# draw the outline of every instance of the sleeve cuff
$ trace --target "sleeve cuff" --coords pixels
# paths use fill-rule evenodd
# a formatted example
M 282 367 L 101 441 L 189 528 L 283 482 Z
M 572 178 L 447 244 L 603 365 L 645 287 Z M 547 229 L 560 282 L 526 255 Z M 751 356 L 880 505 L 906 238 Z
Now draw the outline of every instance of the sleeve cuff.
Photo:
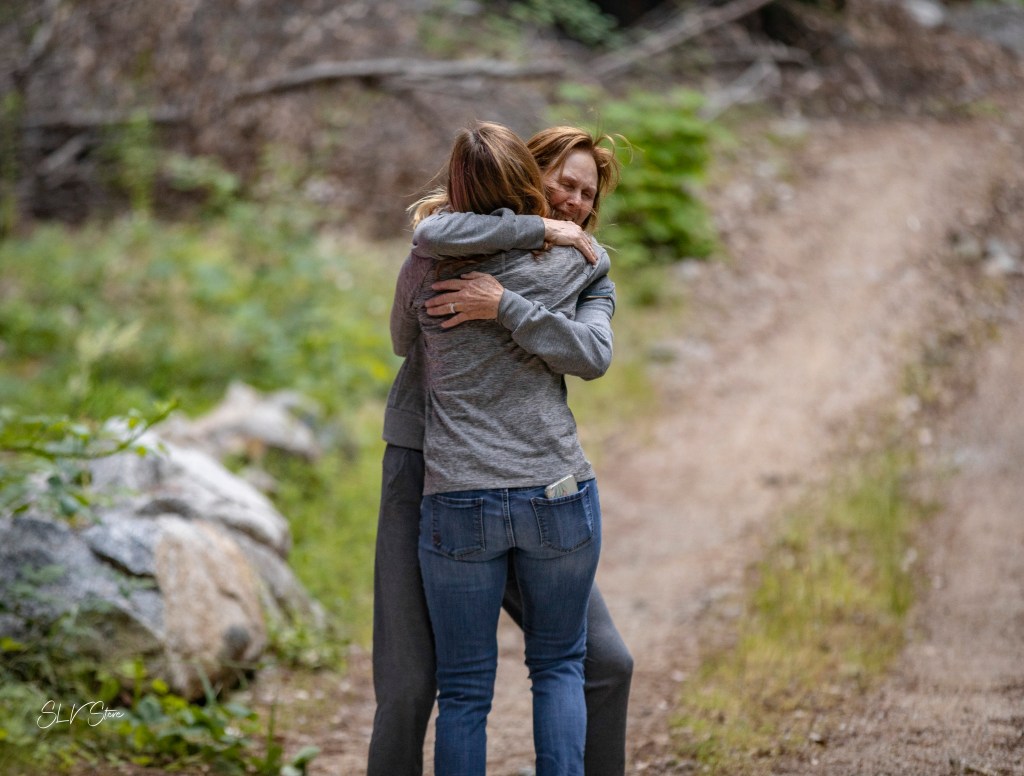
M 522 246 L 526 249 L 534 250 L 542 248 L 544 244 L 545 227 L 543 219 L 540 216 L 530 215 L 528 216 L 520 216 L 516 220 L 519 233 L 516 244 Z
M 499 303 L 497 318 L 499 323 L 511 332 L 515 331 L 529 315 L 533 307 L 532 303 L 520 295 L 505 288 Z

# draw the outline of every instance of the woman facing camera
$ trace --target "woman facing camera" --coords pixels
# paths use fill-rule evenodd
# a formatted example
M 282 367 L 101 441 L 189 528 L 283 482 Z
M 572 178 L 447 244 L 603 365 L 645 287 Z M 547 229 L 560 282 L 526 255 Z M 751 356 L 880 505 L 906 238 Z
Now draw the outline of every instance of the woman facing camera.
M 402 268 L 391 320 L 395 352 L 404 353 L 422 334 L 428 399 L 424 445 L 425 468 L 418 558 L 434 635 L 439 693 L 434 767 L 438 774 L 484 774 L 486 769 L 486 721 L 491 703 L 497 660 L 496 626 L 511 566 L 522 596 L 522 622 L 534 701 L 534 737 L 538 775 L 583 774 L 587 715 L 583 690 L 587 608 L 600 550 L 601 515 L 594 473 L 579 444 L 562 374 L 516 344 L 509 330 L 494 321 L 470 321 L 448 329 L 424 307 L 435 283 L 474 271 L 494 276 L 503 287 L 570 318 L 582 291 L 608 270 L 608 255 L 601 250 L 596 265 L 585 261 L 574 247 L 557 247 L 541 255 L 519 250 L 476 259 L 427 260 L 413 254 Z M 549 214 L 541 173 L 527 146 L 507 128 L 490 123 L 459 133 L 449 160 L 446 193 L 450 210 L 486 214 L 505 208 L 516 214 Z

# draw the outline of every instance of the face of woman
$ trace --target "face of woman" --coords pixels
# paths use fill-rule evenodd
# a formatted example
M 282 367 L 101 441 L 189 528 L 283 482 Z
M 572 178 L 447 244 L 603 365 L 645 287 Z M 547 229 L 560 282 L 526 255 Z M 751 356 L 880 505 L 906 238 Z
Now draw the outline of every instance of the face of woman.
M 576 150 L 569 154 L 560 168 L 543 172 L 543 179 L 549 203 L 553 211 L 553 218 L 572 221 L 579 225 L 583 224 L 591 212 L 597 192 L 598 178 L 597 167 L 592 154 L 585 150 Z

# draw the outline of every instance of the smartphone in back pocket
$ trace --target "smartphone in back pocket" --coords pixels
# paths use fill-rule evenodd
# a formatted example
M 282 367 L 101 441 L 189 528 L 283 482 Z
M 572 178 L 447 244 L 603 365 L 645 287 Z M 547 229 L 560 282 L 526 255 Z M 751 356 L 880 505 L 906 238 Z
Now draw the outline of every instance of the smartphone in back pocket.
M 545 497 L 549 499 L 553 499 L 569 495 L 578 491 L 578 486 L 575 477 L 570 474 L 547 486 L 544 492 Z

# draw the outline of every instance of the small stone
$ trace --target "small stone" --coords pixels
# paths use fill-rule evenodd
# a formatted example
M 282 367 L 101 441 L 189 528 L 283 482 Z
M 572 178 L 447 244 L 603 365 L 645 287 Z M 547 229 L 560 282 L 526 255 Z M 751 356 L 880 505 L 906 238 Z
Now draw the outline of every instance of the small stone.
M 984 274 L 989 277 L 1006 277 L 1024 274 L 1024 268 L 1018 260 L 1012 257 L 1009 253 L 1001 252 L 990 256 L 985 261 L 983 267 Z
M 946 13 L 943 7 L 932 0 L 902 0 L 901 4 L 903 9 L 914 22 L 927 29 L 933 29 L 942 25 L 946 20 Z
M 958 260 L 965 263 L 972 264 L 981 261 L 984 256 L 984 249 L 980 241 L 973 234 L 963 232 L 955 235 L 952 241 L 953 256 Z

